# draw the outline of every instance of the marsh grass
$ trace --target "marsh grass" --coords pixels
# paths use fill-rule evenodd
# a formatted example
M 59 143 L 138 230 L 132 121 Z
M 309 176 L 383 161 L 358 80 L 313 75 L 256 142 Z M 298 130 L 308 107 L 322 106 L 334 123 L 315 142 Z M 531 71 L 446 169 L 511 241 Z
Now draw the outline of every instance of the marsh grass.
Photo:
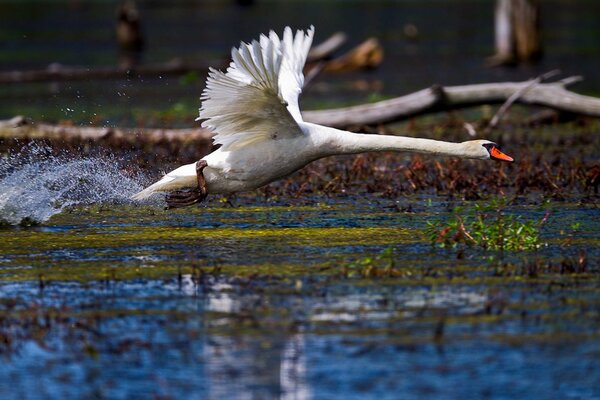
M 471 247 L 481 248 L 486 250 L 505 251 L 535 250 L 543 245 L 540 236 L 540 232 L 549 215 L 548 211 L 540 221 L 523 221 L 521 217 L 510 214 L 506 211 L 506 199 L 493 199 L 487 204 L 476 204 L 472 209 L 455 208 L 449 220 L 432 222 L 428 220 L 425 232 L 432 245 L 444 248 Z
M 393 248 L 389 247 L 377 255 L 361 258 L 344 266 L 342 270 L 342 276 L 349 278 L 358 277 L 365 278 L 383 276 L 391 276 L 394 269 L 394 257 Z

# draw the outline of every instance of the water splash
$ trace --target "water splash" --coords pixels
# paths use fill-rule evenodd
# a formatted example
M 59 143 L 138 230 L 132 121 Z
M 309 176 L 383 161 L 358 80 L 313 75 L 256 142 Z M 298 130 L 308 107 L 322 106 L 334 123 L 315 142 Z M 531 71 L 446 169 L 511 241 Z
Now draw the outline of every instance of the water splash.
M 64 150 L 55 155 L 48 146 L 32 143 L 15 153 L 9 154 L 0 161 L 0 223 L 15 225 L 26 222 L 42 223 L 69 206 L 98 203 L 122 203 L 129 202 L 129 196 L 142 189 L 139 172 L 125 169 L 126 163 L 112 155 L 92 156 L 84 157 Z

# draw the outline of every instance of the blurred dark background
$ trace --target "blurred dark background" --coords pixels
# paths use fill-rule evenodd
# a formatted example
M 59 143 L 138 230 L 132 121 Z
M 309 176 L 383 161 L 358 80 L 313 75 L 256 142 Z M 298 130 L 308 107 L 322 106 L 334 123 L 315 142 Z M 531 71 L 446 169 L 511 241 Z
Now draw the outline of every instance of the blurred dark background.
M 316 27 L 315 45 L 339 30 L 349 35 L 342 52 L 370 37 L 378 38 L 385 52 L 383 63 L 374 70 L 335 74 L 321 74 L 303 96 L 302 104 L 304 109 L 331 107 L 360 103 L 404 94 L 436 84 L 451 85 L 527 79 L 558 67 L 564 75 L 583 75 L 585 80 L 571 89 L 582 93 L 600 96 L 600 2 L 593 0 L 547 0 L 540 3 L 543 55 L 538 62 L 499 67 L 486 67 L 486 58 L 494 53 L 494 0 L 313 1 L 244 1 L 138 0 L 136 4 L 143 41 L 143 48 L 135 57 L 140 65 L 168 62 L 177 58 L 183 62 L 222 66 L 231 48 L 243 40 L 248 41 L 271 29 L 281 32 L 286 24 L 296 28 Z M 182 76 L 134 76 L 122 79 L 6 84 L 0 86 L 0 118 L 9 118 L 18 114 L 49 121 L 69 120 L 76 123 L 97 125 L 190 126 L 193 122 L 204 82 L 203 74 L 189 73 Z M 42 69 L 53 63 L 94 68 L 119 65 L 123 55 L 116 38 L 117 10 L 121 1 L 58 0 L 22 1 L 0 1 L 0 71 Z

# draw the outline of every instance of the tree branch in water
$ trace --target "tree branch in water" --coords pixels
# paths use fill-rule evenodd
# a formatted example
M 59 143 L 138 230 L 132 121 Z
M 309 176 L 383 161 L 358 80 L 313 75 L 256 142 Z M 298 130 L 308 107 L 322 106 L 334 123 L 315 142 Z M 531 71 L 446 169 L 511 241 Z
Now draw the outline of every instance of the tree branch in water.
M 303 112 L 305 121 L 341 128 L 364 125 L 373 125 L 397 121 L 428 113 L 479 105 L 505 102 L 509 99 L 515 102 L 545 106 L 551 109 L 600 118 L 600 98 L 581 95 L 567 90 L 565 86 L 578 80 L 574 78 L 568 78 L 552 83 L 538 83 L 538 79 L 532 81 L 495 83 L 444 87 L 436 86 L 403 96 L 370 104 L 334 109 Z M 54 140 L 105 140 L 117 142 L 140 143 L 152 143 L 176 141 L 193 143 L 210 146 L 213 133 L 200 127 L 191 129 L 154 129 L 103 127 L 91 127 L 56 125 L 41 122 L 37 123 L 29 121 L 23 117 L 19 116 L 8 120 L 0 121 L 0 138 L 34 138 Z

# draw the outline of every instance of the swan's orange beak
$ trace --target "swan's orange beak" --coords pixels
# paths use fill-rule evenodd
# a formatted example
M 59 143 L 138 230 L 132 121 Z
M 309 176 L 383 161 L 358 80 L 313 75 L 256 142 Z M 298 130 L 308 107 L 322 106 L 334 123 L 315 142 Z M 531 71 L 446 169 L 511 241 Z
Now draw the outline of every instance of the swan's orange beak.
M 493 159 L 510 162 L 514 162 L 513 158 L 501 152 L 497 147 L 494 146 L 489 149 L 490 157 Z

